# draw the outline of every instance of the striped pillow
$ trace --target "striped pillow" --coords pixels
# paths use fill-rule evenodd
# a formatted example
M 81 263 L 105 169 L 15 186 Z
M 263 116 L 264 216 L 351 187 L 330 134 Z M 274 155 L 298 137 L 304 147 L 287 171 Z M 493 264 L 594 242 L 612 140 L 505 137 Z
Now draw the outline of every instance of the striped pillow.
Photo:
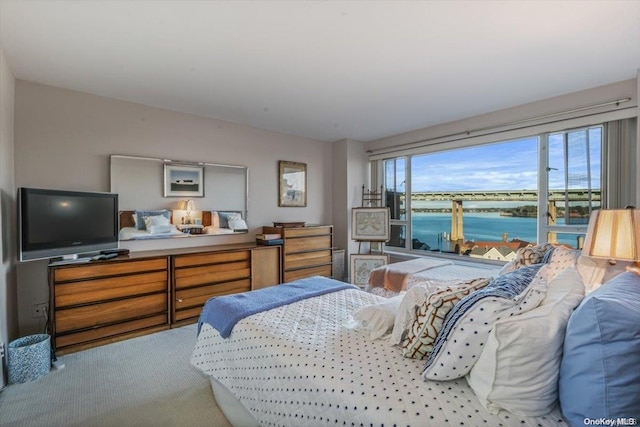
M 528 311 L 536 307 L 545 296 L 546 282 L 542 281 L 534 282 L 532 290 L 528 288 L 539 269 L 546 264 L 534 264 L 497 277 L 484 288 L 470 294 L 453 307 L 447 316 L 437 337 L 423 373 L 424 379 L 437 380 L 448 380 L 462 377 L 470 371 L 480 355 L 494 323 L 501 318 Z
M 459 301 L 471 293 L 488 285 L 492 278 L 476 278 L 436 290 L 427 296 L 425 303 L 416 308 L 416 318 L 408 329 L 407 334 L 402 344 L 402 353 L 404 357 L 419 359 L 423 359 L 429 356 L 433 347 L 434 342 L 447 314 Z

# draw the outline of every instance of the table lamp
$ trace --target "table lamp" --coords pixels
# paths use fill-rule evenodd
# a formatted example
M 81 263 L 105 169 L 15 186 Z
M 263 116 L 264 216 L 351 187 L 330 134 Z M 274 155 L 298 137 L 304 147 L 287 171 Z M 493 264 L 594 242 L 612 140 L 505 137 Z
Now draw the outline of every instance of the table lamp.
M 191 224 L 191 211 L 195 210 L 195 204 L 193 200 L 189 199 L 190 200 L 182 200 L 180 209 L 186 211 L 185 218 L 185 224 Z
M 626 268 L 640 275 L 640 210 L 631 207 L 626 209 L 598 210 L 592 212 L 589 223 L 585 243 L 583 249 L 583 255 L 596 258 L 607 258 L 611 265 L 615 265 L 617 260 L 634 262 L 635 264 Z

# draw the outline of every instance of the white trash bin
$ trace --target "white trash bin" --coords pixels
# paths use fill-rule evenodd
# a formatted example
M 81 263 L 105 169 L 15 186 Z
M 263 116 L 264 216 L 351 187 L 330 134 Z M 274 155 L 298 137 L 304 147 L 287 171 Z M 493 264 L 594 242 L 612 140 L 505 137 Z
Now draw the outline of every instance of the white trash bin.
M 31 381 L 41 377 L 49 373 L 51 365 L 51 356 L 50 335 L 46 334 L 37 334 L 20 338 L 13 341 L 8 344 L 8 364 L 9 384 Z

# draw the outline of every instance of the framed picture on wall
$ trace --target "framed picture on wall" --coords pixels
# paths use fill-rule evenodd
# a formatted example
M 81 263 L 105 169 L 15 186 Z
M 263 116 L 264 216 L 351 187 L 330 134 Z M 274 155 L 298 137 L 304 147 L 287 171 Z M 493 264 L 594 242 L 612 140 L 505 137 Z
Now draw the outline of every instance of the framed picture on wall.
M 287 161 L 279 161 L 279 171 L 278 175 L 279 183 L 279 195 L 278 206 L 283 207 L 307 207 L 307 164 Z
M 174 165 L 164 164 L 164 197 L 204 197 L 204 168 L 200 166 Z
M 364 288 L 368 283 L 370 272 L 374 269 L 389 264 L 389 255 L 375 254 L 350 254 L 350 282 L 362 288 Z
M 358 241 L 374 241 L 385 242 L 389 240 L 390 234 L 390 211 L 388 207 L 380 208 L 362 207 L 364 208 L 352 208 L 351 239 Z

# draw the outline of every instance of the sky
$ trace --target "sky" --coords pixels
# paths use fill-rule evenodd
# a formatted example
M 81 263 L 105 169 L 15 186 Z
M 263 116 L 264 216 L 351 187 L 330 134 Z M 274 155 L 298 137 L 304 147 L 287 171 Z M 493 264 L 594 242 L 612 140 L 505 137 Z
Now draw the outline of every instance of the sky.
M 538 188 L 538 137 L 531 137 L 526 139 L 417 156 L 412 157 L 412 192 L 437 191 L 529 190 Z M 570 188 L 586 187 L 586 131 L 577 131 L 569 134 L 569 164 Z M 550 183 L 550 189 L 565 189 L 564 160 L 562 134 L 550 135 L 549 149 Z M 591 183 L 594 188 L 600 188 L 600 150 L 601 128 L 590 131 L 591 148 L 589 153 L 592 167 Z M 398 174 L 404 174 L 404 170 L 398 170 Z

